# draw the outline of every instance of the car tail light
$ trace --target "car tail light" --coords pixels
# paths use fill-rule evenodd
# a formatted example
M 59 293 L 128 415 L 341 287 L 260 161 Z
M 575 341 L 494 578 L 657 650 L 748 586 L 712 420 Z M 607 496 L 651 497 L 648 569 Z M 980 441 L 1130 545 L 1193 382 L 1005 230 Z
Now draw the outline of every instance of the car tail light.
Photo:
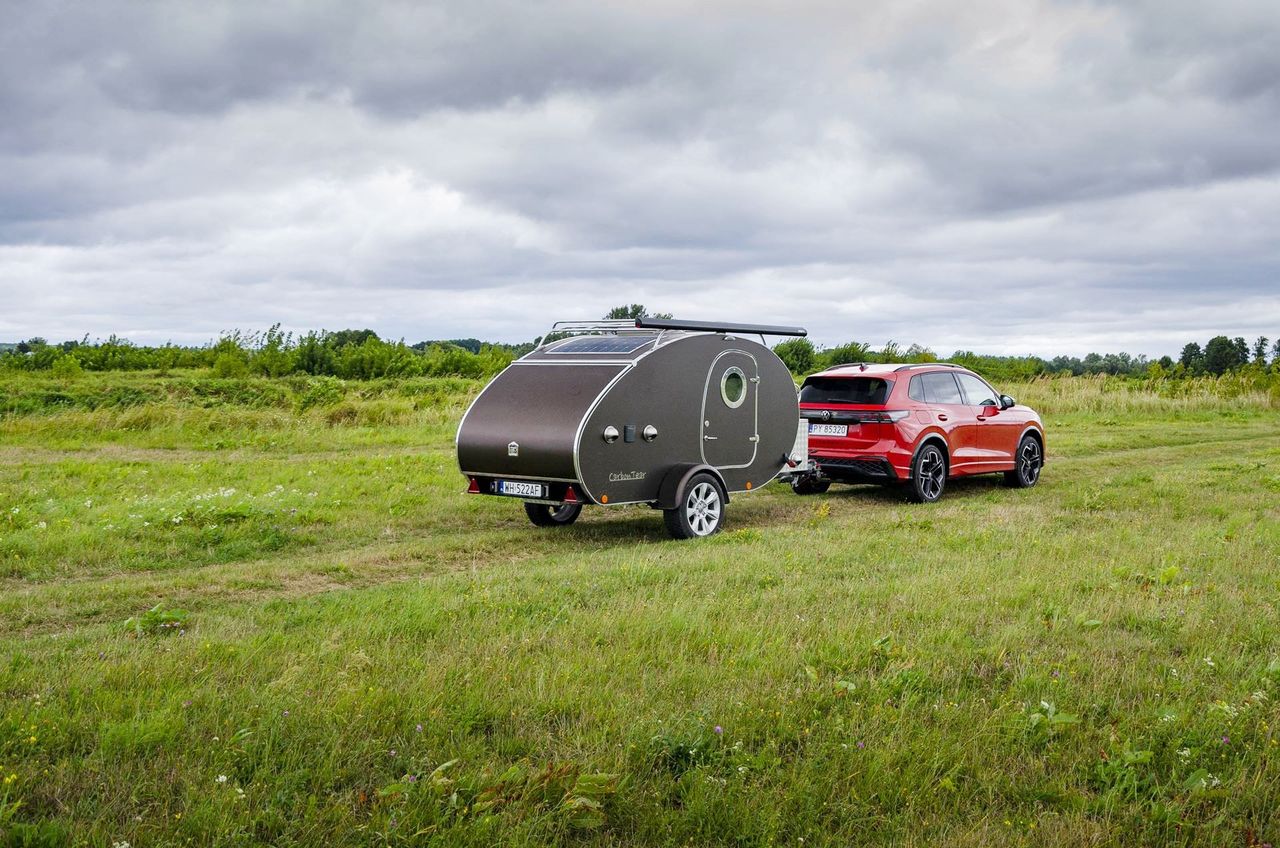
M 909 411 L 905 410 L 890 410 L 892 411 L 862 413 L 857 416 L 859 421 L 866 423 L 895 423 L 904 419 L 909 415 Z
M 580 502 L 572 485 L 568 485 L 564 499 L 564 503 L 569 504 L 575 504 Z
M 476 494 L 480 493 L 478 482 L 475 477 L 468 477 L 469 485 L 467 491 L 470 494 Z

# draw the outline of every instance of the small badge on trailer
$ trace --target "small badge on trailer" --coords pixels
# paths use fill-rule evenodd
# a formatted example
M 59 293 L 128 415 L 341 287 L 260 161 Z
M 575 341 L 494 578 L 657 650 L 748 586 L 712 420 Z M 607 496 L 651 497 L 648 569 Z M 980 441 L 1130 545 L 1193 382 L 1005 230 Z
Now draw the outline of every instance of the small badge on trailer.
M 513 457 L 517 457 L 519 454 L 519 446 L 517 442 L 513 441 L 508 444 L 507 448 L 508 452 L 508 456 Z

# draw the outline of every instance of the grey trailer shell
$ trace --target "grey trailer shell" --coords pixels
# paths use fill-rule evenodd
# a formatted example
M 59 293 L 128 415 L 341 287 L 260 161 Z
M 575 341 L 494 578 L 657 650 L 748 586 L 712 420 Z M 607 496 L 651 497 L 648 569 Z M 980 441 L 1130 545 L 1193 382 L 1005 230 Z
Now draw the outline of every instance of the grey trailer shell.
M 794 380 L 783 362 L 763 344 L 734 334 L 660 330 L 576 339 L 618 339 L 600 344 L 553 342 L 512 363 L 480 392 L 460 423 L 456 440 L 460 471 L 485 485 L 500 479 L 572 484 L 579 502 L 613 505 L 646 503 L 669 508 L 677 495 L 669 478 L 697 467 L 712 468 L 730 494 L 761 487 L 776 477 L 794 446 L 799 412 Z M 724 384 L 736 372 L 744 389 L 741 399 L 732 403 Z M 546 501 L 563 501 L 565 488 L 552 487 Z M 605 440 L 607 427 L 617 431 L 617 439 Z M 600 347 L 600 351 L 573 352 L 581 347 Z

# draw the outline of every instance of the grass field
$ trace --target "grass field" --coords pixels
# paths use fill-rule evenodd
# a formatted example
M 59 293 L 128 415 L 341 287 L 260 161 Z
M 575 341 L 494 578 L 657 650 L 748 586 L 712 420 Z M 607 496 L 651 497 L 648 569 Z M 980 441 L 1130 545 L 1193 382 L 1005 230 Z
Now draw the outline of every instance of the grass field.
M 322 380 L 229 380 L 139 374 L 0 379 L 0 842 L 18 845 L 731 845 L 1280 845 L 1280 417 L 1274 395 L 1206 389 L 1160 394 L 1112 380 L 1054 380 L 1001 388 L 1041 408 L 1049 434 L 1049 463 L 1037 489 L 1005 490 L 995 478 L 956 482 L 938 505 L 912 506 L 880 488 L 845 488 L 804 499 L 779 486 L 733 501 L 723 535 L 690 543 L 668 541 L 659 515 L 646 509 L 590 510 L 571 529 L 535 530 L 516 503 L 466 496 L 451 453 L 454 425 L 479 383 L 431 379 L 354 385 Z

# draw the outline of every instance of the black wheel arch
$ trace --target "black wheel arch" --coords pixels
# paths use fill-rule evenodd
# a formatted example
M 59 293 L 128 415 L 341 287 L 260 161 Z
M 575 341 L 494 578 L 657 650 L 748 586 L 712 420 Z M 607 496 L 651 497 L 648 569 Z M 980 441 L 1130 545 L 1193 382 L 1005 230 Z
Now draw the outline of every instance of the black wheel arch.
M 941 434 L 935 432 L 928 434 L 916 445 L 908 471 L 908 480 L 913 476 L 916 466 L 916 460 L 921 450 L 927 445 L 931 443 L 935 444 L 940 448 L 946 468 L 947 476 L 950 477 L 950 459 L 949 448 L 945 439 Z
M 1045 437 L 1041 429 L 1034 425 L 1029 424 L 1019 437 L 1018 445 L 1028 436 L 1032 436 L 1039 444 L 1041 453 L 1040 464 L 1044 466 L 1046 459 Z
M 719 484 L 726 506 L 730 500 L 728 488 L 722 475 L 716 468 L 707 464 L 683 463 L 669 469 L 663 479 L 655 505 L 661 509 L 675 509 L 680 503 L 682 494 L 686 489 L 688 481 L 698 473 L 709 473 Z

